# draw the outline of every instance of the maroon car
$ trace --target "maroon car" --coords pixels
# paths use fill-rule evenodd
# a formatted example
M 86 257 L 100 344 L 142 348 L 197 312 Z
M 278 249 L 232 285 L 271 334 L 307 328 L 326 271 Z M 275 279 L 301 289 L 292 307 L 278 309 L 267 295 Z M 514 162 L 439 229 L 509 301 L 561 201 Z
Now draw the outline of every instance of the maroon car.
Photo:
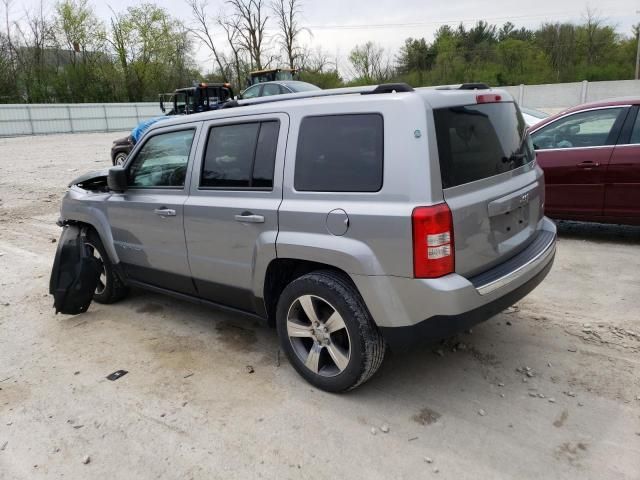
M 640 98 L 629 98 L 590 103 L 571 108 L 548 118 L 533 126 L 530 131 L 539 164 L 545 172 L 546 190 L 545 212 L 548 216 L 559 219 L 640 225 Z

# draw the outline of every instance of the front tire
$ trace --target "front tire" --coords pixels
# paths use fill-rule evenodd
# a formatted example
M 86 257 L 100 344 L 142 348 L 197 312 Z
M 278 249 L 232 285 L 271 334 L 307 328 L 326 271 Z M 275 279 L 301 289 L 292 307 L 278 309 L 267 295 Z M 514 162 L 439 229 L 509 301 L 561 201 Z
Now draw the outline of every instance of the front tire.
M 295 279 L 285 288 L 278 301 L 276 320 L 281 347 L 298 373 L 314 386 L 329 392 L 341 392 L 355 388 L 369 379 L 379 368 L 384 358 L 385 343 L 356 288 L 345 275 L 331 271 L 316 271 Z
M 128 155 L 123 152 L 121 152 L 117 154 L 113 160 L 113 165 L 116 166 L 120 166 L 124 165 Z
M 116 272 L 102 243 L 98 235 L 94 230 L 88 232 L 85 243 L 90 254 L 94 256 L 99 262 L 101 271 L 99 280 L 93 298 L 97 303 L 108 304 L 114 303 L 124 298 L 127 294 L 128 290 Z

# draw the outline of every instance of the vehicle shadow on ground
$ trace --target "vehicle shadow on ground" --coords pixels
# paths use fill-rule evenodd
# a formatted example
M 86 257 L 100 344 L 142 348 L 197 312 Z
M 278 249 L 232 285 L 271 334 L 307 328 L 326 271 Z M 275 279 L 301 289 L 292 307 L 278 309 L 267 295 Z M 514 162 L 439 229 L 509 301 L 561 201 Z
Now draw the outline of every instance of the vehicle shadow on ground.
M 508 325 L 501 314 L 474 328 L 473 334 L 463 333 L 440 342 L 423 342 L 409 350 L 388 350 L 382 367 L 372 379 L 355 390 L 338 396 L 320 393 L 341 403 L 364 402 L 372 406 L 383 400 L 407 407 L 418 417 L 417 423 L 430 420 L 419 419 L 421 408 L 429 409 L 433 403 L 437 415 L 446 413 L 446 399 L 448 395 L 469 396 L 464 402 L 475 403 L 479 396 L 499 394 L 491 391 L 492 385 L 504 380 L 499 372 L 504 364 L 511 365 L 518 356 L 518 331 Z M 307 396 L 309 386 L 290 365 L 283 352 L 278 355 L 279 345 L 276 331 L 264 322 L 242 315 L 138 290 L 132 290 L 132 295 L 120 306 L 137 313 L 151 314 L 164 331 L 175 331 L 178 325 L 188 326 L 194 332 L 199 332 L 200 336 L 218 344 L 229 356 L 238 360 L 257 356 L 263 360 L 261 367 L 274 373 L 279 372 L 275 380 L 293 396 Z M 509 315 L 509 320 L 516 320 L 514 315 Z M 130 320 L 121 317 L 120 322 Z
M 615 225 L 561 220 L 556 222 L 558 230 L 558 235 L 562 238 L 581 240 L 587 240 L 597 242 L 610 242 L 630 244 L 640 244 L 640 226 Z

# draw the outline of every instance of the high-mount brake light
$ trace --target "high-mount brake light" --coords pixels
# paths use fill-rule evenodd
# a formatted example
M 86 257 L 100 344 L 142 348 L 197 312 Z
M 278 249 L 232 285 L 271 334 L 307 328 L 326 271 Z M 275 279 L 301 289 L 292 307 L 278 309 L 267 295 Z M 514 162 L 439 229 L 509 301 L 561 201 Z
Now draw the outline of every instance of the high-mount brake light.
M 414 278 L 437 278 L 454 272 L 455 259 L 452 214 L 446 202 L 428 207 L 417 207 L 412 212 Z
M 502 100 L 502 96 L 498 94 L 480 94 L 476 96 L 476 101 L 478 104 L 489 103 L 494 103 L 499 102 Z

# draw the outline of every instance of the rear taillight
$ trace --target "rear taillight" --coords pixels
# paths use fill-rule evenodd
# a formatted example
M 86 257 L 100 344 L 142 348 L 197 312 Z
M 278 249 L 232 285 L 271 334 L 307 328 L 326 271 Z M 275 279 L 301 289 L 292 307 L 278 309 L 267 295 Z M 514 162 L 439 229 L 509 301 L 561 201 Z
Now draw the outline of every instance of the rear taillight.
M 454 248 L 453 225 L 451 211 L 446 203 L 426 207 L 418 207 L 413 210 L 412 216 L 413 238 L 414 278 L 437 278 L 454 272 Z

